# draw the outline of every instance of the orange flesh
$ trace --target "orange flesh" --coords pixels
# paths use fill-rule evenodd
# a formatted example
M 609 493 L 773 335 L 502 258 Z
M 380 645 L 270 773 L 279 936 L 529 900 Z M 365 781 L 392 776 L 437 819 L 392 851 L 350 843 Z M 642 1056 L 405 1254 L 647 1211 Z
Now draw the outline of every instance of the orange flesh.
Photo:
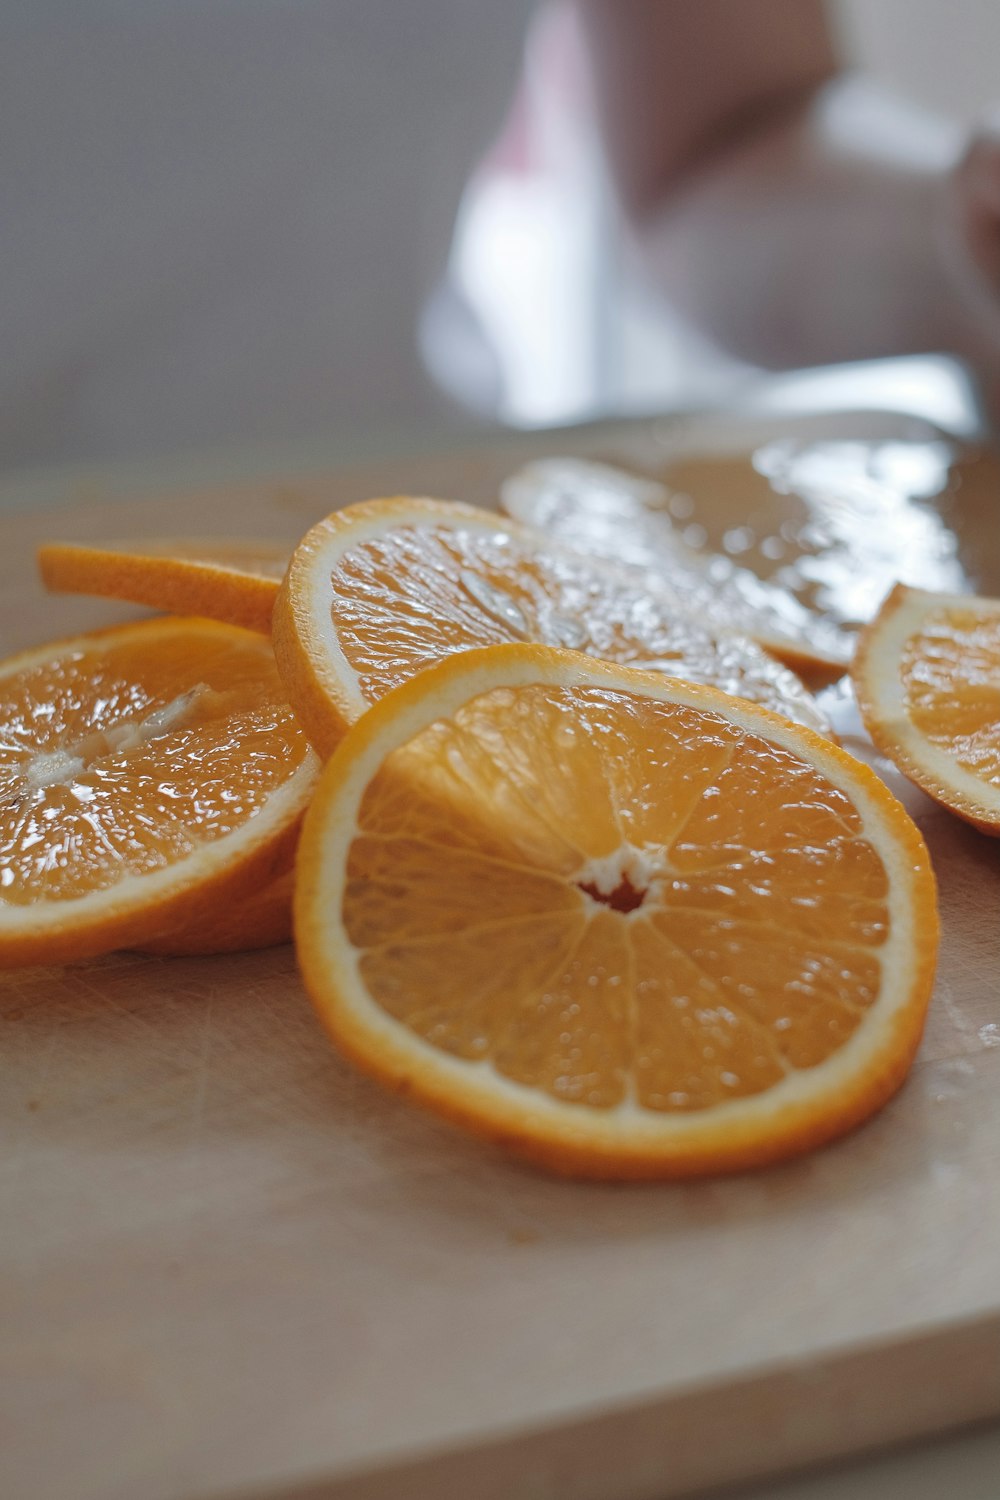
M 340 647 L 369 703 L 450 652 L 515 641 L 573 648 L 615 663 L 657 670 L 688 680 L 713 685 L 828 733 L 824 718 L 794 675 L 747 640 L 733 636 L 718 638 L 648 591 L 530 536 L 504 532 L 449 525 L 398 526 L 380 537 L 352 543 L 331 573 L 332 609 Z
M 1000 617 L 952 607 L 932 612 L 905 645 L 899 662 L 906 710 L 915 727 L 933 743 L 945 750 L 962 768 L 985 781 L 1000 785 Z
M 385 1011 L 444 1052 L 491 1064 L 501 1075 L 557 1098 L 609 1109 L 627 1100 L 654 1111 L 695 1111 L 770 1088 L 788 1072 L 820 1064 L 850 1037 L 881 991 L 880 949 L 888 936 L 888 878 L 850 800 L 805 760 L 702 709 L 636 698 L 602 688 L 533 686 L 487 692 L 391 754 L 364 794 L 341 913 L 369 993 Z
M 85 649 L 67 649 L 0 679 L 3 731 L 0 740 L 0 903 L 23 907 L 40 900 L 61 901 L 109 888 L 127 876 L 150 873 L 243 826 L 306 758 L 306 743 L 287 705 L 267 641 L 249 634 L 179 621 L 176 629 L 157 621 L 154 628 L 92 638 Z

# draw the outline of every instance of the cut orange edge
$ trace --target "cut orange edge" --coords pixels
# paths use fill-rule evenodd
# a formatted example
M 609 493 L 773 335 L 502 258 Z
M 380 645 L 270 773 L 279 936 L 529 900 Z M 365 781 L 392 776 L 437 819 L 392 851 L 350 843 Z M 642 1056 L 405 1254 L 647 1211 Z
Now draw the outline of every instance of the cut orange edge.
M 43 582 L 50 591 L 112 598 L 175 614 L 201 616 L 268 634 L 279 580 L 238 564 L 240 554 L 249 559 L 264 558 L 276 573 L 285 562 L 289 549 L 282 544 L 264 542 L 246 543 L 207 539 L 177 539 L 175 553 L 171 553 L 169 542 L 157 543 L 155 550 L 143 551 L 143 543 L 96 546 L 59 542 L 42 544 L 36 557 Z
M 1000 790 L 962 766 L 947 750 L 923 734 L 907 711 L 900 664 L 904 650 L 930 614 L 943 609 L 1000 618 L 1000 601 L 968 595 L 944 595 L 897 584 L 886 598 L 874 620 L 862 631 L 851 672 L 855 693 L 865 727 L 877 749 L 907 777 L 933 799 L 987 835 L 1000 838 Z
M 292 941 L 292 910 L 295 844 L 283 844 L 273 875 L 262 869 L 257 874 L 255 888 L 240 900 L 227 902 L 219 912 L 201 913 L 175 929 L 135 945 L 134 951 L 155 957 L 204 957 L 253 951 L 287 944 Z

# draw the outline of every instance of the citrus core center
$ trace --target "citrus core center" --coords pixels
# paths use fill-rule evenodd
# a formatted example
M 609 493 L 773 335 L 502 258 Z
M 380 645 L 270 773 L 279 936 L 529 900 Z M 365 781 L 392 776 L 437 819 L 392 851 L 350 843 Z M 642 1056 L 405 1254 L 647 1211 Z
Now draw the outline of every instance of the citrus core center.
M 136 748 L 158 736 L 182 728 L 204 704 L 212 691 L 201 683 L 145 716 L 129 720 L 105 731 L 97 731 L 69 747 L 61 747 L 49 752 L 39 751 L 28 761 L 22 776 L 30 791 L 39 791 L 58 784 L 68 784 L 91 767 L 95 761 L 106 755 L 123 753 Z
M 626 842 L 605 856 L 590 859 L 575 873 L 574 882 L 578 890 L 598 904 L 626 916 L 641 908 L 665 872 L 665 850 L 653 847 L 638 847 Z
M 611 910 L 626 914 L 641 906 L 647 893 L 645 889 L 635 889 L 627 873 L 622 876 L 617 886 L 609 892 L 601 891 L 594 882 L 577 882 L 578 888 L 595 901 L 607 905 Z

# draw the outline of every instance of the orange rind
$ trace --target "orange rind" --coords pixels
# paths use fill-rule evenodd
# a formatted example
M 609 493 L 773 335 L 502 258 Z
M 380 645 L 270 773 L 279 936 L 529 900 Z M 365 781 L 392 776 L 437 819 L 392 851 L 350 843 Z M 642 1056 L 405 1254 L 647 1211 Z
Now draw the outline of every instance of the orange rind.
M 91 545 L 62 542 L 46 543 L 38 549 L 38 563 L 43 581 L 50 591 L 86 594 L 117 599 L 175 614 L 202 616 L 268 634 L 277 587 L 287 564 L 290 549 L 283 543 L 261 540 L 181 538 L 158 541 L 149 540 Z

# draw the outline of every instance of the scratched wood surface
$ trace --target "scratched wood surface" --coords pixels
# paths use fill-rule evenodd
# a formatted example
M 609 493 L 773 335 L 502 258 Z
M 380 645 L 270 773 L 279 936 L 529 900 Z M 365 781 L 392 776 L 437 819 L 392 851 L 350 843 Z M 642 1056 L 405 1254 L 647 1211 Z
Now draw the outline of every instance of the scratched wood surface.
M 8 1500 L 202 1500 L 214 1497 L 482 1500 L 657 1500 L 1000 1412 L 1000 848 L 890 778 L 922 824 L 940 877 L 944 930 L 940 974 L 926 1041 L 909 1085 L 875 1122 L 839 1145 L 778 1171 L 698 1185 L 617 1188 L 556 1183 L 501 1158 L 381 1093 L 331 1054 L 304 999 L 290 949 L 215 959 L 156 961 L 129 956 L 0 976 L 0 1493 Z M 0 565 L 0 643 L 5 651 L 129 613 L 103 603 L 44 597 L 32 574 L 37 540 L 207 532 L 294 537 L 335 504 L 405 488 L 491 503 L 501 474 L 547 443 L 541 438 L 324 475 L 268 477 L 219 489 L 127 498 L 113 482 L 51 481 L 42 507 L 4 516 Z M 963 459 L 949 493 L 964 552 L 984 583 L 994 576 L 996 461 L 984 455 Z M 649 434 L 633 427 L 586 432 L 558 446 L 649 460 Z M 848 702 L 839 703 L 840 729 L 864 753 Z

